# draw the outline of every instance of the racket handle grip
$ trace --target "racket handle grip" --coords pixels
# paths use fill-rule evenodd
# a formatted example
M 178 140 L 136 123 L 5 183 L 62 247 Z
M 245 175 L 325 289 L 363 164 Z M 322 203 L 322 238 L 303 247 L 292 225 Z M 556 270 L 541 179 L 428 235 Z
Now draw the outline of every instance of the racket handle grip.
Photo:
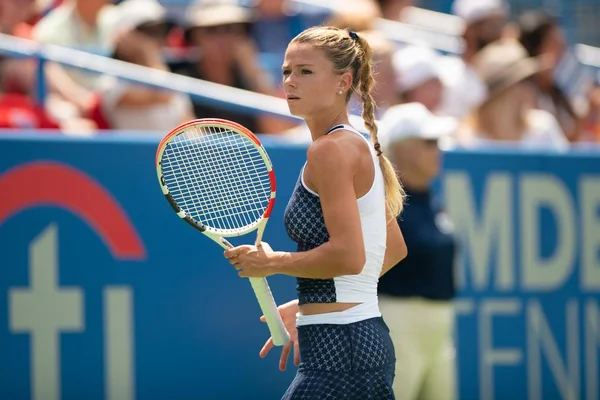
M 266 279 L 264 278 L 249 278 L 251 284 L 256 296 L 262 312 L 265 318 L 270 331 L 273 343 L 277 346 L 282 346 L 288 342 L 290 338 L 281 318 L 280 314 Z

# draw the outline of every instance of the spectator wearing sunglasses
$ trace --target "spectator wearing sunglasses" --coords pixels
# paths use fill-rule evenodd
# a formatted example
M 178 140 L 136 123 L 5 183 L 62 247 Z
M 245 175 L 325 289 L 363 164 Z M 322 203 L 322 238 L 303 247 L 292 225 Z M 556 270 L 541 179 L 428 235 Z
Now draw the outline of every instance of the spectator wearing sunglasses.
M 452 225 L 430 185 L 440 171 L 441 157 L 438 141 L 452 134 L 458 125 L 454 118 L 435 116 L 421 103 L 408 103 L 389 108 L 383 116 L 380 123 L 381 145 L 395 167 L 407 194 L 404 211 L 397 220 L 404 235 L 409 255 L 379 280 L 379 303 L 381 312 L 390 329 L 396 356 L 396 373 L 394 383 L 394 390 L 397 400 L 419 399 L 446 400 L 455 399 L 455 367 L 453 337 L 454 310 L 451 301 L 455 297 L 454 263 L 457 247 Z
M 256 19 L 252 9 L 240 6 L 233 3 L 214 1 L 215 0 L 192 4 L 186 12 L 187 28 L 186 36 L 191 46 L 198 50 L 199 59 L 175 68 L 173 72 L 184 75 L 224 85 L 270 95 L 277 95 L 276 85 L 260 64 L 255 44 L 249 34 L 251 24 Z M 221 118 L 235 121 L 255 133 L 270 133 L 279 132 L 292 126 L 271 117 L 234 111 L 218 106 L 214 106 L 194 101 L 194 111 L 197 118 Z

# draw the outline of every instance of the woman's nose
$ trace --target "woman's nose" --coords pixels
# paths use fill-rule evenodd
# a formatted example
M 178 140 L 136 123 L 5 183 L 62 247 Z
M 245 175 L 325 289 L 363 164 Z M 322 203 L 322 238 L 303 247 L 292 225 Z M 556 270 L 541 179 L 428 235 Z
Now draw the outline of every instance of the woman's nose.
M 284 77 L 284 85 L 292 88 L 296 88 L 297 86 L 292 74 L 290 74 Z

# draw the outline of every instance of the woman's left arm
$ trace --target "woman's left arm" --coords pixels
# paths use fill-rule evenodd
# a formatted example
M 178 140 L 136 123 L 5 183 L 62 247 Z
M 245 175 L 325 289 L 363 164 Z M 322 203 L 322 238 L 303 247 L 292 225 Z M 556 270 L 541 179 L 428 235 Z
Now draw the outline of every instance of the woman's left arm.
M 225 255 L 240 271 L 239 275 L 250 277 L 282 274 L 297 277 L 319 279 L 328 279 L 338 276 L 359 274 L 363 269 L 366 258 L 356 194 L 354 189 L 355 157 L 344 149 L 343 143 L 330 139 L 315 142 L 311 145 L 308 152 L 307 171 L 315 171 L 310 177 L 310 183 L 319 194 L 322 209 L 326 227 L 329 234 L 329 241 L 311 250 L 303 252 L 274 252 L 267 246 L 256 247 L 252 246 L 242 246 L 226 251 Z

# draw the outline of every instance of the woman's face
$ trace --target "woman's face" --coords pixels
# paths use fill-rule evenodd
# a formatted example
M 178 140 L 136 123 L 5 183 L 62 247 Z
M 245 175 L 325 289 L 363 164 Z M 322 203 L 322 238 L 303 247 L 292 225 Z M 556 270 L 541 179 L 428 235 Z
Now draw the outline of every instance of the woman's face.
M 338 106 L 345 108 L 347 92 L 351 85 L 352 77 L 349 71 L 341 74 L 335 72 L 333 63 L 326 57 L 325 52 L 310 45 L 291 43 L 287 50 L 282 68 L 284 89 L 290 112 L 294 115 L 305 118 L 322 112 Z M 342 89 L 342 94 L 337 93 Z

